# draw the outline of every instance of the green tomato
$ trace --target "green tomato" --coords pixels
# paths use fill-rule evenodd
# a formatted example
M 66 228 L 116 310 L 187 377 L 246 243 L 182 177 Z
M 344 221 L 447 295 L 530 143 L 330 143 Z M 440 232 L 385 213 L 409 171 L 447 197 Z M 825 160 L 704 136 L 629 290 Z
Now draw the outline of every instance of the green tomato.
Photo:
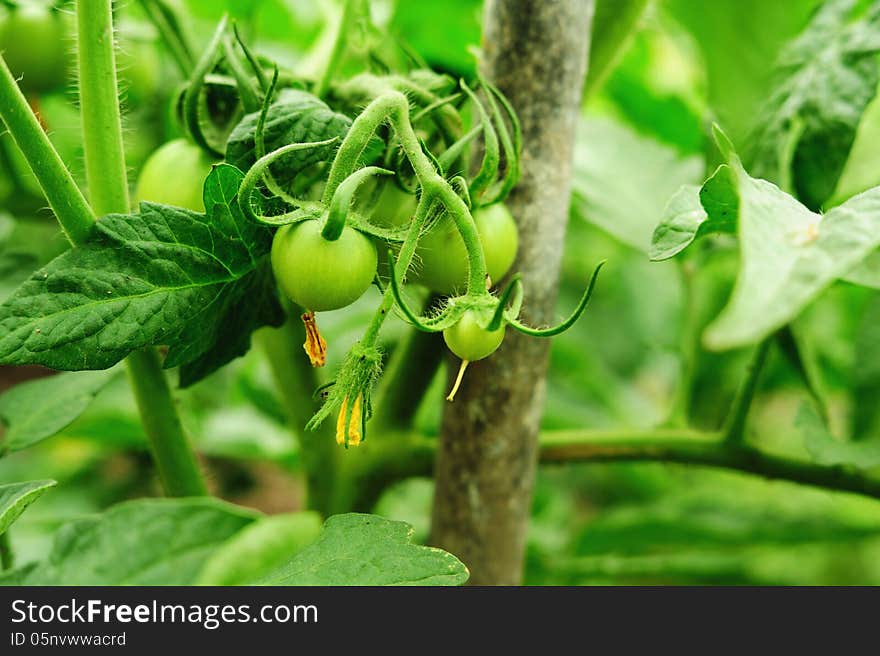
M 311 311 L 327 311 L 342 308 L 354 302 L 367 290 L 376 275 L 377 253 L 373 243 L 367 236 L 346 225 L 338 240 L 328 241 L 321 234 L 322 225 L 318 221 L 310 220 L 280 228 L 274 238 L 271 253 L 272 267 L 280 287 L 293 302 Z
M 135 192 L 136 202 L 147 201 L 189 209 L 198 212 L 204 212 L 203 190 L 204 182 L 212 168 L 212 162 L 201 148 L 184 139 L 176 139 L 165 144 L 155 151 L 146 161 L 139 176 Z
M 68 45 L 69 37 L 68 20 L 62 12 L 52 10 L 47 2 L 24 2 L 14 8 L 0 12 L 0 50 L 14 76 L 21 76 L 20 86 L 27 92 L 40 93 L 63 87 L 67 81 Z
M 452 221 L 446 216 L 436 224 L 420 239 L 416 252 L 414 274 L 410 281 L 420 283 L 441 294 L 451 295 L 465 292 L 469 267 L 464 241 Z M 474 211 L 473 216 L 482 245 L 489 276 L 493 282 L 499 280 L 508 272 L 514 261 L 518 246 L 518 231 L 514 220 L 508 209 L 503 204 L 499 203 Z
M 414 216 L 417 206 L 416 196 L 408 193 L 399 187 L 392 179 L 384 183 L 375 200 L 370 217 L 371 222 L 379 226 L 390 228 L 396 228 L 407 224 Z
M 505 333 L 505 328 L 503 324 L 496 331 L 490 331 L 480 326 L 480 316 L 472 310 L 468 310 L 457 323 L 443 331 L 443 336 L 446 343 L 451 352 L 464 361 L 474 361 L 483 359 L 495 352 L 502 343 Z

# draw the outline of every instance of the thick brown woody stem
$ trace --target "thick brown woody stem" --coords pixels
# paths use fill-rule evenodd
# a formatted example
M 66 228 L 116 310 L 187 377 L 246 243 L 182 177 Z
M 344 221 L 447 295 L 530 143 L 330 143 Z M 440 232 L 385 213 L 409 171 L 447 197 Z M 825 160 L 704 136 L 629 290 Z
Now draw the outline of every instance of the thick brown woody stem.
M 521 583 L 526 534 L 537 458 L 537 437 L 545 395 L 545 380 L 550 343 L 545 339 L 528 337 L 509 330 L 501 349 L 488 359 L 471 364 L 455 402 L 446 406 L 436 467 L 436 487 L 432 532 L 433 543 L 454 553 L 469 566 L 472 584 L 516 584 Z M 539 326 L 553 323 L 562 250 L 569 208 L 573 145 L 587 63 L 594 0 L 488 0 L 485 7 L 482 72 L 511 100 L 523 127 L 522 179 L 507 201 L 520 229 L 520 249 L 514 269 L 521 273 L 526 297 L 522 317 L 529 324 Z

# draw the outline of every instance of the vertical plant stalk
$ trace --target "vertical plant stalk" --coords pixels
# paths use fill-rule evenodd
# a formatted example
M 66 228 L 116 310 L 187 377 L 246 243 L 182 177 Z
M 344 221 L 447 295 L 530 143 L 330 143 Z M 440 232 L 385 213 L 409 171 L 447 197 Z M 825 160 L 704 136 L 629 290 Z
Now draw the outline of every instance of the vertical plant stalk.
M 328 423 L 315 430 L 306 430 L 305 426 L 315 411 L 317 403 L 312 399 L 319 382 L 315 370 L 309 365 L 302 346 L 307 335 L 295 307 L 290 313 L 285 324 L 278 328 L 264 328 L 257 332 L 257 338 L 266 353 L 279 394 L 292 429 L 299 438 L 307 485 L 307 504 L 309 509 L 318 511 L 326 517 L 330 512 L 337 470 L 338 450 L 332 432 L 332 426 Z
M 94 225 L 95 215 L 50 141 L 16 82 L 4 59 L 0 58 L 0 117 L 31 168 L 63 230 L 70 241 L 75 244 L 85 240 Z
M 76 4 L 79 86 L 87 183 L 92 210 L 99 216 L 111 213 L 127 213 L 130 209 L 123 145 L 113 40 L 111 0 L 79 0 Z M 206 488 L 195 456 L 184 433 L 158 353 L 153 349 L 132 353 L 127 360 L 128 370 L 143 425 L 147 434 L 165 491 L 172 496 L 194 496 L 206 494 Z
M 745 442 L 747 420 L 754 396 L 758 386 L 759 379 L 765 363 L 773 337 L 771 336 L 759 343 L 754 352 L 747 369 L 746 374 L 738 390 L 723 429 L 724 440 L 728 444 L 737 445 Z
M 0 533 L 0 571 L 11 570 L 14 564 L 14 558 L 7 530 L 6 532 Z
M 519 584 L 522 577 L 525 543 L 537 458 L 538 430 L 545 397 L 546 375 L 550 345 L 548 340 L 529 337 L 510 331 L 498 352 L 486 360 L 472 363 L 454 403 L 445 406 L 436 470 L 436 487 L 432 525 L 432 542 L 457 555 L 470 567 L 472 584 Z M 488 0 L 484 11 L 482 73 L 506 95 L 519 116 L 523 131 L 523 176 L 507 202 L 519 225 L 520 249 L 513 270 L 521 272 L 525 295 L 522 318 L 533 326 L 553 323 L 563 243 L 569 210 L 574 137 L 585 77 L 594 2 L 590 0 Z

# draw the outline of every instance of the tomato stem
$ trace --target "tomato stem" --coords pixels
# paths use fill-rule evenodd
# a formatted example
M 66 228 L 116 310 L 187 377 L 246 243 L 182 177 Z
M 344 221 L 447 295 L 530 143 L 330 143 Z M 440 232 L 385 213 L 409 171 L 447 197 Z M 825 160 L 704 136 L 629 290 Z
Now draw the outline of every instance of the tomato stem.
M 77 5 L 77 48 L 82 129 L 84 140 L 86 178 L 91 206 L 98 216 L 116 212 L 128 212 L 130 208 L 122 137 L 121 120 L 118 99 L 118 90 L 112 32 L 111 1 L 78 0 Z
M 355 120 L 342 143 L 332 164 L 323 198 L 324 204 L 329 204 L 336 190 L 343 181 L 357 169 L 369 141 L 381 125 L 386 122 L 390 124 L 421 186 L 423 196 L 435 197 L 453 220 L 465 244 L 469 263 L 468 292 L 485 292 L 486 264 L 475 222 L 465 202 L 437 171 L 430 158 L 426 155 L 409 119 L 409 104 L 405 95 L 396 91 L 387 91 L 371 102 Z M 400 278 L 406 274 L 405 268 Z
M 95 215 L 31 109 L 26 98 L 18 86 L 4 59 L 0 55 L 0 115 L 14 141 L 22 152 L 45 194 L 50 206 L 69 240 L 73 243 L 80 243 L 86 239 L 95 222 Z
M 128 187 L 124 156 L 113 41 L 111 0 L 79 0 L 76 5 L 80 96 L 85 163 L 92 208 L 100 215 L 111 213 L 127 213 L 129 209 Z M 171 496 L 194 496 L 206 494 L 206 488 L 195 456 L 185 434 L 158 354 L 154 348 L 132 353 L 127 359 L 128 373 L 141 417 L 165 491 Z M 36 172 L 42 165 L 42 161 L 31 162 Z
M 0 534 L 0 571 L 8 570 L 12 568 L 14 564 L 14 559 L 8 535 L 8 528 L 6 531 Z

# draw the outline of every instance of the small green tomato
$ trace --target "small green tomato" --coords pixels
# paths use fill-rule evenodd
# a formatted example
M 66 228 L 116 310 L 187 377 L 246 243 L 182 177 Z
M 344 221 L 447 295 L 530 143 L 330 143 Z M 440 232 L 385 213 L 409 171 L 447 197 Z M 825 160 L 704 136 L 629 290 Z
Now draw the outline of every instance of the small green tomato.
M 468 309 L 457 323 L 443 331 L 444 339 L 450 351 L 461 359 L 467 361 L 474 361 L 483 359 L 495 352 L 503 341 L 505 330 L 504 325 L 493 331 L 489 331 L 480 325 L 478 314 Z
M 52 9 L 47 2 L 24 1 L 10 9 L 0 9 L 0 49 L 7 64 L 15 77 L 21 76 L 20 86 L 28 93 L 43 93 L 63 87 L 67 82 L 68 63 L 69 59 L 68 44 L 71 32 L 70 20 L 63 12 Z
M 203 189 L 205 180 L 211 171 L 212 163 L 203 150 L 188 140 L 182 138 L 173 140 L 161 146 L 146 161 L 139 175 L 135 192 L 136 201 L 148 201 L 187 209 L 198 212 L 204 212 Z
M 497 350 L 504 339 L 505 327 L 503 323 L 498 329 L 490 331 L 482 326 L 479 314 L 472 310 L 467 310 L 462 316 L 457 323 L 443 331 L 444 340 L 452 353 L 461 359 L 461 364 L 454 384 L 446 399 L 452 402 L 461 384 L 465 372 L 470 362 L 486 358 Z
M 351 304 L 367 290 L 376 275 L 377 253 L 373 243 L 366 235 L 346 225 L 337 241 L 329 241 L 321 235 L 322 226 L 319 221 L 310 220 L 280 228 L 274 238 L 271 253 L 272 267 L 279 284 L 286 295 L 295 303 L 313 312 L 335 310 Z

